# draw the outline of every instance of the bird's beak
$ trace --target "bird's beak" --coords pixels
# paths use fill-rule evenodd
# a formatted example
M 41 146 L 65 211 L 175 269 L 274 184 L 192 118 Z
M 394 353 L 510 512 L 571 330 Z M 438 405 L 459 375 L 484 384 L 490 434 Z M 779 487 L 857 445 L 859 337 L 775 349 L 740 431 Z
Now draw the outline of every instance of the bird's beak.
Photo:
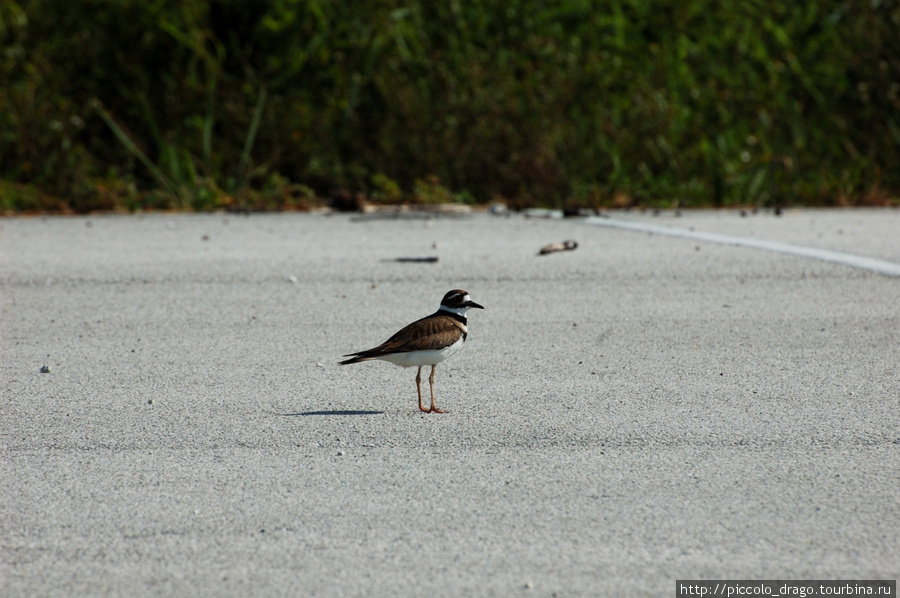
M 485 308 L 481 305 L 470 300 L 465 303 L 466 307 L 473 308 L 483 309 Z

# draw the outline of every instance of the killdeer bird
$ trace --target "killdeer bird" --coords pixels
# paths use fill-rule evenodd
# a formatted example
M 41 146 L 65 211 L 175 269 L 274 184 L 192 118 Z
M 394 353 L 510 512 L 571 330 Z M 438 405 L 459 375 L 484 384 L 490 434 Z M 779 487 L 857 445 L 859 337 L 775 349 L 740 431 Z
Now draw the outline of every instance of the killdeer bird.
M 418 367 L 416 380 L 420 411 L 430 413 L 446 413 L 436 406 L 434 395 L 434 377 L 436 365 L 457 352 L 462 346 L 468 334 L 466 313 L 472 308 L 485 309 L 480 305 L 474 302 L 465 290 L 455 289 L 445 294 L 438 310 L 433 314 L 409 324 L 380 345 L 371 349 L 345 355 L 351 358 L 338 363 L 344 365 L 377 359 L 387 361 L 401 367 Z M 431 395 L 431 405 L 427 410 L 423 404 L 421 386 L 421 370 L 424 365 L 432 365 L 429 380 Z

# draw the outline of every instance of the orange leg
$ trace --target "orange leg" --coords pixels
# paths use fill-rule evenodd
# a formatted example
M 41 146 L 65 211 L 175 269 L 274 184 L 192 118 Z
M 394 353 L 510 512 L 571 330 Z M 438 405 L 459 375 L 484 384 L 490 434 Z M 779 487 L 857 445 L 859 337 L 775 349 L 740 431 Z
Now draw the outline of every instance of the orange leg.
M 416 379 L 417 388 L 419 403 L 419 409 L 424 412 L 429 412 L 429 410 L 424 407 L 422 399 L 421 384 L 421 365 L 418 368 Z
M 433 387 L 434 383 L 435 365 L 432 365 L 431 369 L 431 373 L 429 377 L 430 388 L 431 396 L 431 406 L 428 412 L 439 413 L 446 413 L 446 412 L 436 407 L 435 402 L 434 391 Z

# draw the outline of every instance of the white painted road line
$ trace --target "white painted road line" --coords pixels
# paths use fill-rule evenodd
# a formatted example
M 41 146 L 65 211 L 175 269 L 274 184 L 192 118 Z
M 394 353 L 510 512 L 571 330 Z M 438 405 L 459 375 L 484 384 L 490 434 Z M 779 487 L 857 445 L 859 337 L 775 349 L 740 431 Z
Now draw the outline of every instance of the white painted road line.
M 590 217 L 585 220 L 589 224 L 639 232 L 664 235 L 721 244 L 746 247 L 811 258 L 877 272 L 884 275 L 900 277 L 900 263 L 842 252 L 775 241 L 771 241 L 677 228 L 599 217 Z

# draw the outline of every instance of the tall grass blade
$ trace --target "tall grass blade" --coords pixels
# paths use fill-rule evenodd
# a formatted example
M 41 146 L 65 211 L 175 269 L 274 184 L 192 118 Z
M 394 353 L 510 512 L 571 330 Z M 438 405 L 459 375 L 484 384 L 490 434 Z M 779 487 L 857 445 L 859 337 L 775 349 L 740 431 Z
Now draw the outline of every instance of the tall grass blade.
M 260 92 L 252 120 L 248 130 L 239 164 L 239 170 L 242 176 L 246 173 L 249 168 L 250 162 L 250 155 L 258 130 L 261 120 L 267 96 L 267 91 L 265 85 L 260 88 Z
M 214 106 L 217 83 L 215 78 L 210 77 L 210 81 L 208 85 L 207 109 L 203 127 L 203 137 L 202 142 L 203 160 L 208 164 L 210 160 L 211 156 L 212 132 L 214 123 Z
M 110 128 L 114 134 L 131 153 L 142 162 L 157 182 L 159 184 L 173 193 L 177 193 L 177 184 L 153 163 L 131 138 L 124 129 L 102 105 L 99 101 L 94 101 L 93 106 L 104 121 Z

